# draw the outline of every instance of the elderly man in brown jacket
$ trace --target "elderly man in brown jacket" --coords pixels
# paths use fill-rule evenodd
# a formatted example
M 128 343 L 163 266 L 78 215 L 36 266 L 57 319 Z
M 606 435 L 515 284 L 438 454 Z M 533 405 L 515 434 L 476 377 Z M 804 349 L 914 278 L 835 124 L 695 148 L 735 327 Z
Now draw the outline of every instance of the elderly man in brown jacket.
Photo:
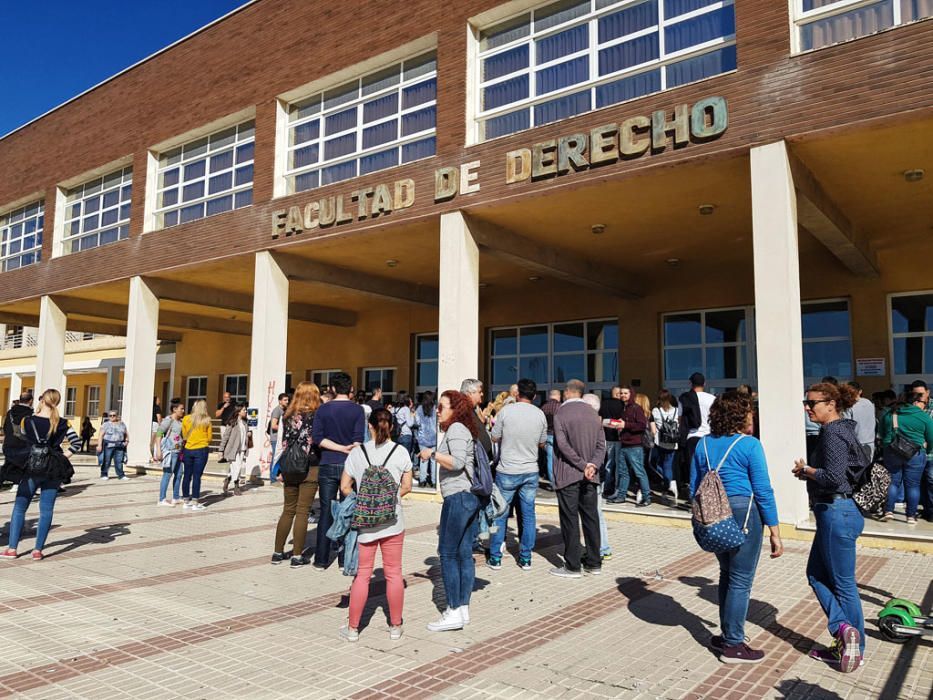
M 606 442 L 598 413 L 581 399 L 586 388 L 581 380 L 569 380 L 564 393 L 565 400 L 554 416 L 555 459 L 554 464 L 555 485 L 558 501 L 561 532 L 564 544 L 564 566 L 550 570 L 551 575 L 567 578 L 578 578 L 582 576 L 581 568 L 580 529 L 581 521 L 586 548 L 586 559 L 581 567 L 588 574 L 601 574 L 599 519 L 598 521 L 598 465 L 602 464 L 606 454 Z

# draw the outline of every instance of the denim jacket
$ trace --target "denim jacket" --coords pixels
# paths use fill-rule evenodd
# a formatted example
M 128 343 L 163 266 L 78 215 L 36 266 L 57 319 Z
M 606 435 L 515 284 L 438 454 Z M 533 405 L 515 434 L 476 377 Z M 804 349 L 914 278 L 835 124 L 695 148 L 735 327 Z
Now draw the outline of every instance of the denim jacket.
M 333 523 L 326 533 L 328 538 L 338 545 L 342 544 L 344 551 L 344 561 L 343 574 L 349 576 L 355 576 L 358 568 L 358 531 L 350 527 L 356 504 L 356 493 L 352 493 L 340 501 L 334 500 L 331 504 Z

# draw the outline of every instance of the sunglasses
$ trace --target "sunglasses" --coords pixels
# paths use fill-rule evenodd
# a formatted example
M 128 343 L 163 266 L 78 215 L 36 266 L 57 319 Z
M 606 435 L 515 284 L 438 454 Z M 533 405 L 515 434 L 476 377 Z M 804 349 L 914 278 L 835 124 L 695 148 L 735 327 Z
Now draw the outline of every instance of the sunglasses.
M 813 410 L 817 404 L 822 403 L 826 403 L 832 400 L 821 399 L 823 400 L 812 400 L 806 399 L 802 401 L 804 407 Z

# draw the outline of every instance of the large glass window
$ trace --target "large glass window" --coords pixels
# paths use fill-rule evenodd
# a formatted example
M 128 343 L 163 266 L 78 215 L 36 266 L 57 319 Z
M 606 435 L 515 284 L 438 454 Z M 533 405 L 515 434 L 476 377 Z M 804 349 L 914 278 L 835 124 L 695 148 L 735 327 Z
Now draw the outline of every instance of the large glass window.
M 754 371 L 754 360 L 750 356 L 754 344 L 748 339 L 754 337 L 750 330 L 753 322 L 753 310 L 747 307 L 739 308 L 706 310 L 666 314 L 662 318 L 663 334 L 664 383 L 667 388 L 685 389 L 689 384 L 689 376 L 695 372 L 702 372 L 705 376 L 709 387 L 718 390 L 734 388 L 743 383 L 753 383 Z
M 905 23 L 933 16 L 933 0 L 791 0 L 795 10 L 798 47 L 801 51 L 816 49 L 868 35 Z
M 851 333 L 848 302 L 844 300 L 810 302 L 802 304 L 802 325 L 804 374 L 806 386 L 818 382 L 823 376 L 833 376 L 840 380 L 847 380 L 853 377 Z
M 908 383 L 918 378 L 933 378 L 933 293 L 913 294 L 892 296 L 890 300 L 891 316 L 893 380 L 896 385 Z
M 65 192 L 66 201 L 63 233 L 64 254 L 72 253 L 128 238 L 132 187 L 132 167 L 126 167 L 90 181 Z
M 90 417 L 100 417 L 100 398 L 101 386 L 87 386 L 87 411 L 86 415 Z
M 308 190 L 435 155 L 436 99 L 437 87 L 436 54 L 431 52 L 407 60 L 288 105 L 288 147 L 286 168 L 287 192 L 292 193 Z
M 486 28 L 479 31 L 477 133 L 479 141 L 501 136 L 730 71 L 736 69 L 735 22 L 733 0 L 559 0 Z
M 207 376 L 192 376 L 187 378 L 186 405 L 186 410 L 190 413 L 195 402 L 199 400 L 206 400 L 207 396 Z
M 438 374 L 439 340 L 437 334 L 420 334 L 415 337 L 415 394 L 419 395 L 428 390 L 436 392 L 438 388 Z
M 225 376 L 224 391 L 229 392 L 235 403 L 247 403 L 248 395 L 248 375 L 242 374 Z
M 42 237 L 44 225 L 44 201 L 40 200 L 9 212 L 0 216 L 0 260 L 4 272 L 32 264 L 41 260 Z
M 64 415 L 70 417 L 74 417 L 76 413 L 76 409 L 77 387 L 67 387 L 64 406 Z
M 250 205 L 253 194 L 254 122 L 251 120 L 192 141 L 159 154 L 157 185 L 157 228 L 169 227 Z
M 559 388 L 570 379 L 582 379 L 593 390 L 602 391 L 617 383 L 619 366 L 619 342 L 618 321 L 606 319 L 494 329 L 490 330 L 490 393 L 505 390 L 520 378 L 534 379 L 540 390 Z
M 363 386 L 363 390 L 369 394 L 375 389 L 381 387 L 383 391 L 383 401 L 390 401 L 395 397 L 396 393 L 395 379 L 396 375 L 396 368 L 392 367 L 371 367 L 362 369 Z
M 313 370 L 309 375 L 311 381 L 317 385 L 322 392 L 332 384 L 331 380 L 332 376 L 342 371 L 339 369 L 328 369 L 326 370 Z

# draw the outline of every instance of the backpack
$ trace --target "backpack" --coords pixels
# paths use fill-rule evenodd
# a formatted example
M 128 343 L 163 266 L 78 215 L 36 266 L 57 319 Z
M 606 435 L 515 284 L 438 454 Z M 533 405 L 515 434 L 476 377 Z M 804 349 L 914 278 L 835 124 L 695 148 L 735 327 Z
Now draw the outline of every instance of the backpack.
M 732 508 L 718 472 L 737 443 L 747 436 L 739 435 L 731 444 L 715 469 L 711 468 L 707 447 L 707 439 L 703 438 L 702 442 L 708 471 L 701 481 L 693 497 L 692 520 L 694 536 L 702 550 L 718 554 L 740 547 L 746 539 L 748 521 L 755 498 L 751 498 L 743 527 L 739 527 L 733 516 Z
M 872 459 L 866 457 L 866 453 L 861 449 L 861 445 L 855 445 L 854 448 L 859 458 L 859 468 L 857 472 L 847 468 L 847 476 L 852 487 L 852 499 L 862 511 L 871 514 L 880 514 L 884 511 L 891 482 L 890 472 L 881 464 L 876 462 Z
M 492 494 L 494 483 L 492 471 L 492 465 L 484 447 L 478 440 L 474 440 L 474 453 L 475 457 L 474 470 L 474 476 L 469 478 L 472 484 L 471 488 L 471 492 L 483 502 L 488 501 Z
M 391 411 L 393 417 L 392 426 L 390 432 L 390 437 L 393 441 L 397 441 L 401 434 L 401 426 L 399 422 L 398 415 L 399 408 L 396 408 Z
M 307 453 L 303 449 L 300 439 L 300 430 L 292 429 L 290 425 L 286 436 L 287 446 L 281 455 L 278 462 L 283 481 L 287 486 L 295 486 L 299 484 L 307 477 L 310 467 L 317 466 L 320 462 L 320 448 L 313 444 Z
M 382 465 L 373 465 L 364 445 L 359 445 L 368 465 L 356 487 L 356 503 L 351 522 L 351 528 L 355 529 L 376 527 L 394 522 L 397 517 L 396 506 L 400 483 L 397 483 L 387 468 L 387 465 L 398 446 L 397 442 L 392 448 Z
M 34 422 L 30 422 L 37 444 L 31 446 L 29 455 L 25 465 L 25 477 L 39 481 L 50 478 L 64 478 L 66 459 L 60 449 L 50 443 L 51 433 L 44 439 L 40 438 Z
M 676 409 L 672 409 L 670 416 L 665 415 L 659 407 L 658 411 L 662 421 L 658 427 L 658 445 L 665 449 L 672 450 L 677 448 L 680 438 L 680 433 L 679 422 L 676 416 Z

